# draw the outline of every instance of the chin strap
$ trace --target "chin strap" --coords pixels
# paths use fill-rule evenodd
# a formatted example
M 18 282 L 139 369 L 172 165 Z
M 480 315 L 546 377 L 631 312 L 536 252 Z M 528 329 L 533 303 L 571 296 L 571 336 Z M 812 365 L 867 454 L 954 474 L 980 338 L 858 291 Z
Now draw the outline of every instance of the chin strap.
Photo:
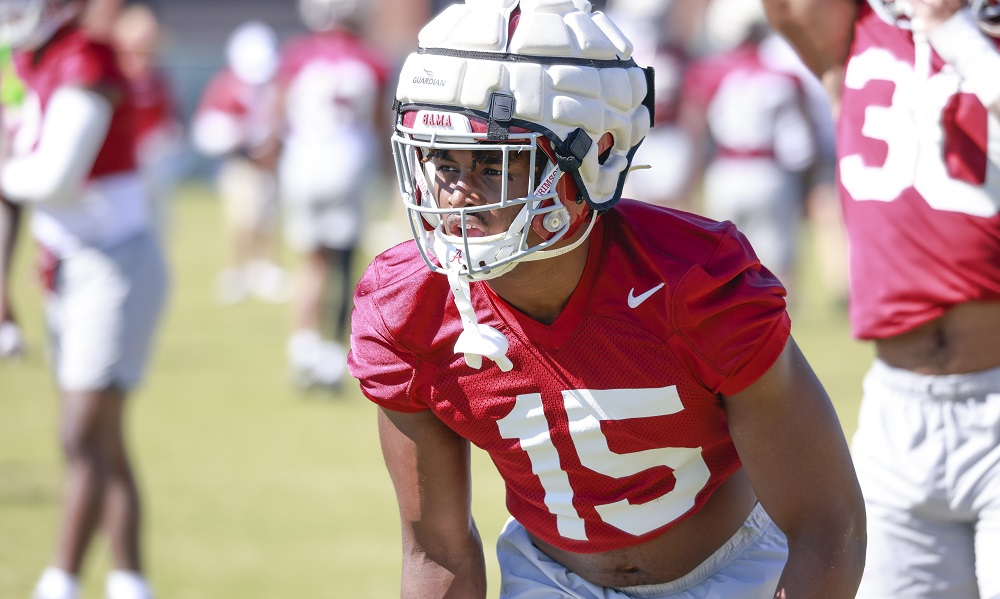
M 501 332 L 490 326 L 479 323 L 471 301 L 469 282 L 460 277 L 458 270 L 448 269 L 447 275 L 464 328 L 455 345 L 454 350 L 464 354 L 466 363 L 470 368 L 481 369 L 483 356 L 493 360 L 503 373 L 512 370 L 513 364 L 506 354 L 510 344 Z

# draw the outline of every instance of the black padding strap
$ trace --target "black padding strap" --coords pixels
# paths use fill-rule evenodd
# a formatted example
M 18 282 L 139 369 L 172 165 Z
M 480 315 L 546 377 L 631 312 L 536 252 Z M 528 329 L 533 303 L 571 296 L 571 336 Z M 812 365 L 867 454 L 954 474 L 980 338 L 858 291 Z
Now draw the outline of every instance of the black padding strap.
M 647 89 L 647 93 L 641 104 L 646 107 L 649 113 L 650 123 L 650 127 L 654 126 L 655 116 L 655 75 L 653 67 L 644 67 L 643 71 L 645 75 Z
M 487 139 L 491 141 L 504 141 L 508 139 L 509 133 L 510 121 L 512 120 L 515 108 L 515 98 L 511 95 L 498 92 L 494 92 L 491 97 L 489 115 L 487 134 Z
M 568 173 L 574 172 L 578 170 L 582 164 L 584 158 L 593 144 L 593 140 L 583 129 L 577 128 L 568 135 L 564 141 L 554 147 L 557 163 L 561 171 Z

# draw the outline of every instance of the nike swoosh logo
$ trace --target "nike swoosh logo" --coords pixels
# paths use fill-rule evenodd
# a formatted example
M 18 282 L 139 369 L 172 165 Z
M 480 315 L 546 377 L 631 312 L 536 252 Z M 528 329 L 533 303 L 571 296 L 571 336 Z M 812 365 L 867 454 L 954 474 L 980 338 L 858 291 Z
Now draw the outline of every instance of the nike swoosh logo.
M 645 292 L 638 296 L 634 295 L 635 288 L 631 289 L 628 296 L 628 304 L 630 308 L 636 308 L 657 291 L 664 287 L 665 283 L 660 283 L 660 284 Z

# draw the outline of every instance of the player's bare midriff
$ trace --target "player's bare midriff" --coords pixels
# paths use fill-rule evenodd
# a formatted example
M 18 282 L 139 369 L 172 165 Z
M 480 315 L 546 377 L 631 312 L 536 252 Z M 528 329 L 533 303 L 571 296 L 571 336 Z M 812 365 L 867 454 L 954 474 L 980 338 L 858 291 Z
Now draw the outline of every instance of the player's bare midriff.
M 969 302 L 952 308 L 942 316 L 915 329 L 894 337 L 876 340 L 876 353 L 880 359 L 891 366 L 924 374 L 938 375 L 972 373 L 1000 366 L 1000 302 Z
M 554 547 L 532 536 L 533 543 L 544 553 L 570 570 L 593 583 L 607 587 L 620 587 L 666 583 L 682 577 L 694 569 L 729 540 L 745 522 L 757 500 L 744 471 L 740 470 L 723 483 L 712 495 L 702 509 L 657 537 L 642 544 L 619 550 L 588 554 L 570 553 Z

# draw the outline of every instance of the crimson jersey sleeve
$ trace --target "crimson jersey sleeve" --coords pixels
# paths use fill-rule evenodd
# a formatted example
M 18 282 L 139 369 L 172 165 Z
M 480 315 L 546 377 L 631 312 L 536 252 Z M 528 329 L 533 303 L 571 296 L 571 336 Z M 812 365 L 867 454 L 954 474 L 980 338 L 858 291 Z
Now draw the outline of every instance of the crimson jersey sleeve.
M 784 288 L 774 275 L 761 265 L 748 241 L 734 226 L 730 224 L 710 259 L 702 265 L 693 266 L 680 280 L 674 298 L 675 327 L 694 355 L 688 366 L 712 393 L 728 396 L 742 391 L 769 369 L 783 349 L 790 335 L 790 320 L 786 311 Z
M 362 392 L 375 403 L 395 411 L 412 412 L 426 410 L 427 406 L 417 404 L 410 399 L 410 389 L 416 369 L 416 358 L 396 345 L 385 329 L 376 306 L 370 299 L 361 294 L 356 300 L 352 318 L 352 348 L 348 358 L 351 374 L 360 381 Z
M 347 359 L 351 374 L 359 380 L 362 392 L 373 402 L 388 409 L 404 412 L 415 412 L 429 409 L 425 402 L 430 393 L 422 387 L 417 373 L 428 373 L 434 369 L 418 368 L 420 358 L 399 343 L 399 331 L 390 331 L 383 317 L 383 310 L 394 315 L 393 323 L 417 323 L 429 321 L 427 314 L 404 312 L 432 304 L 435 294 L 419 292 L 423 287 L 410 281 L 410 275 L 426 275 L 416 277 L 424 281 L 437 282 L 426 274 L 445 279 L 428 271 L 423 263 L 416 264 L 406 256 L 405 248 L 410 247 L 416 253 L 410 242 L 387 251 L 376 258 L 369 267 L 355 289 L 351 326 L 351 349 Z M 413 306 L 415 297 L 423 298 L 419 306 Z
M 234 115 L 241 115 L 246 112 L 246 108 L 241 101 L 239 91 L 243 84 L 227 69 L 216 74 L 209 82 L 201 98 L 196 112 L 200 114 L 209 111 L 217 111 Z
M 724 68 L 720 65 L 716 59 L 705 59 L 692 62 L 684 74 L 681 88 L 682 102 L 691 105 L 700 106 L 702 110 L 707 110 L 708 103 L 712 100 L 724 72 Z
M 89 44 L 72 53 L 67 53 L 58 64 L 58 79 L 62 85 L 86 87 L 93 87 L 105 82 L 108 66 L 116 63 L 111 49 L 105 46 L 94 44 Z

